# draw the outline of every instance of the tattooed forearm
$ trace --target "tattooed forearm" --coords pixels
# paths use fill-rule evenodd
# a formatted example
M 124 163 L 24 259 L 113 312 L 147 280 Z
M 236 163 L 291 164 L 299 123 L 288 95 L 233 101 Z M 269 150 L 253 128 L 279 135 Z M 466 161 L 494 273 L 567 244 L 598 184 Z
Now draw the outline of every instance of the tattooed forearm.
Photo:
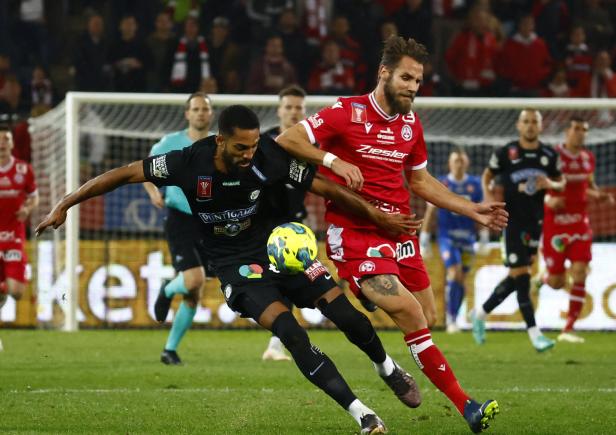
M 377 275 L 366 279 L 361 282 L 362 286 L 367 286 L 371 290 L 379 294 L 384 295 L 398 295 L 398 280 L 397 276 L 393 275 Z

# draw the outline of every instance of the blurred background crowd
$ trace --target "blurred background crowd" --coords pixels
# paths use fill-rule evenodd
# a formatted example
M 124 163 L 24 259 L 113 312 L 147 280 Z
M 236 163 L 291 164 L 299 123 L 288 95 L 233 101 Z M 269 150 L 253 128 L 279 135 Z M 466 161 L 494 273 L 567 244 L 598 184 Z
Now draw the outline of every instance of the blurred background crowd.
M 311 94 L 341 95 L 362 93 L 373 87 L 383 39 L 395 34 L 413 38 L 428 46 L 433 60 L 426 67 L 421 96 L 616 97 L 616 41 L 613 24 L 616 20 L 616 0 L 201 0 L 0 0 L 0 113 L 17 113 L 23 116 L 38 116 L 62 99 L 67 90 L 115 92 L 186 92 L 273 94 L 292 83 L 299 83 Z

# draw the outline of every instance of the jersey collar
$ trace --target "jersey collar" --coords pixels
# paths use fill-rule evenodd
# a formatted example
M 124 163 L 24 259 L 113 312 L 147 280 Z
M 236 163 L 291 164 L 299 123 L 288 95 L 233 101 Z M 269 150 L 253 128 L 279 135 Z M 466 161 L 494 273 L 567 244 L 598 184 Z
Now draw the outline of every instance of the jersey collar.
M 575 159 L 579 158 L 582 153 L 582 150 L 580 150 L 580 152 L 576 154 L 573 153 L 567 149 L 564 144 L 562 144 L 559 145 L 560 151 L 564 154 L 571 159 Z
M 448 173 L 447 177 L 449 181 L 453 182 L 454 183 L 462 183 L 466 182 L 468 178 L 468 174 L 465 173 L 462 179 L 461 180 L 457 180 L 452 173 Z
M 13 156 L 10 156 L 9 161 L 5 166 L 0 166 L 0 172 L 6 172 L 11 169 L 13 165 L 15 160 Z
M 391 116 L 386 113 L 378 104 L 375 97 L 374 96 L 374 92 L 373 92 L 369 94 L 369 100 L 374 110 L 385 120 L 389 122 L 391 122 L 395 120 L 399 117 L 399 114 L 398 114 Z

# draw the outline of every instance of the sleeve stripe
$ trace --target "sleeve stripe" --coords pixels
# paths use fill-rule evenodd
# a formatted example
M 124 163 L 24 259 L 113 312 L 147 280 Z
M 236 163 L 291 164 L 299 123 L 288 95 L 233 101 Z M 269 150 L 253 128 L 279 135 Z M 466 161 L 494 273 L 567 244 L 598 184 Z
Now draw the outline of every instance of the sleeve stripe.
M 425 168 L 427 165 L 427 160 L 426 160 L 420 164 L 416 165 L 411 167 L 412 170 L 419 170 Z
M 316 139 L 312 130 L 312 129 L 308 123 L 307 120 L 303 119 L 305 120 L 300 121 L 300 125 L 301 123 L 304 127 L 306 131 L 309 138 L 311 144 L 314 144 L 316 141 Z
M 32 197 L 38 195 L 38 189 L 35 189 L 35 190 L 27 194 L 28 197 Z

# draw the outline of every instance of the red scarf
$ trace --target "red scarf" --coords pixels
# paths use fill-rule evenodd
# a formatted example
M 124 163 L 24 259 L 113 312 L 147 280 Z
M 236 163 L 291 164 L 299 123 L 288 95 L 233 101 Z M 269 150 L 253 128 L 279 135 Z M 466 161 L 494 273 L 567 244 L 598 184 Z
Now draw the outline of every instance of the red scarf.
M 179 42 L 178 46 L 174 55 L 174 63 L 171 74 L 171 81 L 174 86 L 179 86 L 185 83 L 187 72 L 186 54 L 187 48 L 187 41 L 186 37 L 182 37 Z M 204 37 L 198 36 L 197 40 L 199 46 L 201 65 L 201 78 L 204 79 L 210 77 L 209 56 L 207 46 Z

